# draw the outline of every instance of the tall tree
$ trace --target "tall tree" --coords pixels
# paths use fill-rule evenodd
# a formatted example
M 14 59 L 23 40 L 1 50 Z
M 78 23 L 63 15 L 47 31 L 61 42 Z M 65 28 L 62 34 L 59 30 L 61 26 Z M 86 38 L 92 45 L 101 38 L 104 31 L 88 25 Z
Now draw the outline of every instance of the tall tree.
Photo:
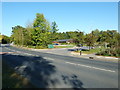
M 52 33 L 56 33 L 59 29 L 57 29 L 58 26 L 55 21 L 53 23 L 52 21 L 51 31 Z
M 32 43 L 34 46 L 38 46 L 43 45 L 41 46 L 46 46 L 49 41 L 44 39 L 47 39 L 45 38 L 44 38 L 46 34 L 51 34 L 47 32 L 51 31 L 50 30 L 50 24 L 49 23 L 45 18 L 43 14 L 38 13 L 37 12 L 36 17 L 34 21 L 33 26 L 34 29 L 32 33 Z M 45 45 L 42 44 L 45 43 Z

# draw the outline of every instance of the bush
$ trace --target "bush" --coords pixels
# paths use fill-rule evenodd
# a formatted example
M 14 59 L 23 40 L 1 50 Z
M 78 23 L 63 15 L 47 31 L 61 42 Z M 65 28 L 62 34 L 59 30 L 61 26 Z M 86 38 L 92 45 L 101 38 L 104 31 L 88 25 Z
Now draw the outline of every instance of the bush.
M 10 43 L 10 37 L 3 35 L 2 38 L 2 44 L 6 44 Z
M 97 53 L 96 55 L 111 56 L 120 57 L 120 50 L 116 48 L 114 49 L 107 49 L 103 51 Z
M 44 46 L 35 46 L 35 49 L 43 49 L 47 47 Z

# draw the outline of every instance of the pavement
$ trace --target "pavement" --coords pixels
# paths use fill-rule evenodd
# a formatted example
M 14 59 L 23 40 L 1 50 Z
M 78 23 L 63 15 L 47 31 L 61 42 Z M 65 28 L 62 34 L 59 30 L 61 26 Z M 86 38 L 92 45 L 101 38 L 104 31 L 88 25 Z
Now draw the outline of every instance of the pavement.
M 87 88 L 118 88 L 118 62 L 112 62 L 106 61 L 94 60 L 87 58 L 76 57 L 72 56 L 60 55 L 52 53 L 47 53 L 38 51 L 28 50 L 23 49 L 9 46 L 4 46 L 2 47 L 2 52 L 7 52 L 2 54 L 2 60 L 3 60 L 18 73 L 24 77 L 25 77 L 34 85 L 38 88 L 70 88 L 74 90 L 76 88 L 82 88 L 83 90 L 87 90 Z M 62 50 L 57 50 L 60 52 L 62 52 Z M 69 50 L 65 51 L 68 52 L 69 52 Z M 3 67 L 2 70 L 5 70 Z M 7 53 L 10 52 L 12 53 Z
M 118 62 L 120 59 L 120 58 L 113 57 L 105 56 L 100 56 L 93 54 L 84 54 L 80 55 L 80 53 L 72 52 L 70 53 L 73 54 L 75 56 L 83 58 L 87 58 L 95 60 L 101 60 L 114 62 Z

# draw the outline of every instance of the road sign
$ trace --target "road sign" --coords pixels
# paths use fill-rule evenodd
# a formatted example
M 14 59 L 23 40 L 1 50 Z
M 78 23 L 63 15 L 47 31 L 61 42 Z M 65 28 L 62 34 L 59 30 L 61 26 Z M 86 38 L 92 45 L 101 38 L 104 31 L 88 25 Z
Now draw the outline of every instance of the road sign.
M 54 47 L 51 43 L 50 45 L 49 43 L 48 48 L 54 48 Z

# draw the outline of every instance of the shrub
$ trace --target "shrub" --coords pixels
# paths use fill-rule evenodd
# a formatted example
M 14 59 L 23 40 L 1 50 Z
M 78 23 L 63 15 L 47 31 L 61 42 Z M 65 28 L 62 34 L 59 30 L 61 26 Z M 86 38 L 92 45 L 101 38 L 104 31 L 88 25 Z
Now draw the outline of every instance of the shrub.
M 96 53 L 96 55 L 111 56 L 120 57 L 120 50 L 116 48 L 114 49 L 107 49 L 103 51 Z
M 47 47 L 44 46 L 35 46 L 35 49 L 43 49 Z

